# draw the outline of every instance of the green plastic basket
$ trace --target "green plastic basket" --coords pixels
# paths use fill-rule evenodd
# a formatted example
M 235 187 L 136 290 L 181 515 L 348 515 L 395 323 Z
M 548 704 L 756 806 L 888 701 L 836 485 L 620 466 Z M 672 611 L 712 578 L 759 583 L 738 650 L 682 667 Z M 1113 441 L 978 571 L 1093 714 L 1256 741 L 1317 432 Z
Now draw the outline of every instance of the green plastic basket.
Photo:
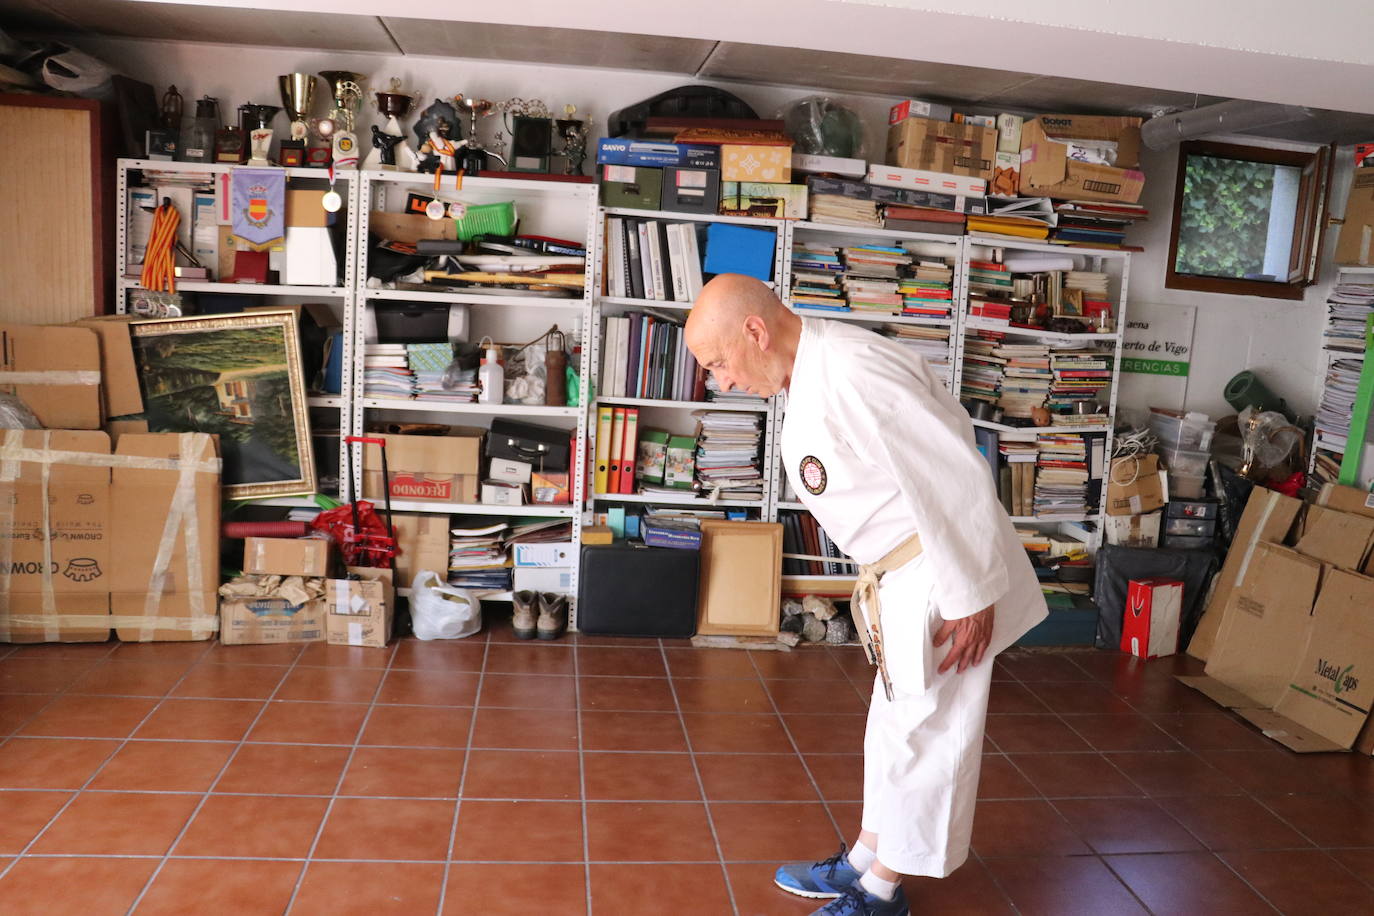
M 508 201 L 491 204 L 466 204 L 463 217 L 454 219 L 457 240 L 468 241 L 481 235 L 510 236 L 514 234 L 517 221 L 517 215 L 514 203 Z

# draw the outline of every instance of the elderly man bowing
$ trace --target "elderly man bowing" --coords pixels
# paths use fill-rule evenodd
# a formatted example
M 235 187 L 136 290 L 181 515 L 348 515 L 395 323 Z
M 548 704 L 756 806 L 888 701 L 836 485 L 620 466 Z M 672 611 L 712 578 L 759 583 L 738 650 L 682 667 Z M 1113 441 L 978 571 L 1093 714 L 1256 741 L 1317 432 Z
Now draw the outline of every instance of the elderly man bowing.
M 876 674 L 864 741 L 864 799 L 860 834 L 852 848 L 816 862 L 782 865 L 776 885 L 799 896 L 834 899 L 816 912 L 828 916 L 901 916 L 908 912 L 900 875 L 946 877 L 966 860 L 969 848 L 993 658 L 1046 616 L 1046 605 L 1029 560 L 996 494 L 988 467 L 975 448 L 971 420 L 921 359 L 888 339 L 846 322 L 798 318 L 758 279 L 722 274 L 706 285 L 690 312 L 685 332 L 687 346 L 725 391 L 737 387 L 761 396 L 788 394 L 780 445 L 787 474 L 800 499 L 836 544 L 861 565 L 853 605 L 856 626 Z M 951 644 L 937 664 L 935 649 Z

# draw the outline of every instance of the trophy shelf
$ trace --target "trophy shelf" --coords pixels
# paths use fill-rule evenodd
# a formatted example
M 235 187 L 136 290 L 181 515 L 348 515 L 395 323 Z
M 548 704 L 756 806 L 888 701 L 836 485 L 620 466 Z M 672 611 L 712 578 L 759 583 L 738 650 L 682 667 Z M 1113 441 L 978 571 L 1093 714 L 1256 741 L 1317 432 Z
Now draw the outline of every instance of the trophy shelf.
M 120 159 L 118 164 L 121 169 L 142 171 L 149 170 L 167 172 L 203 173 L 222 174 L 237 168 L 250 168 L 246 164 L 239 163 L 189 162 L 165 160 L 133 159 Z M 293 167 L 281 169 L 291 178 L 304 178 L 328 181 L 330 172 L 327 168 L 305 167 Z M 342 169 L 334 171 L 335 179 L 344 182 L 357 173 L 357 170 Z M 265 166 L 260 168 L 281 168 L 277 166 Z

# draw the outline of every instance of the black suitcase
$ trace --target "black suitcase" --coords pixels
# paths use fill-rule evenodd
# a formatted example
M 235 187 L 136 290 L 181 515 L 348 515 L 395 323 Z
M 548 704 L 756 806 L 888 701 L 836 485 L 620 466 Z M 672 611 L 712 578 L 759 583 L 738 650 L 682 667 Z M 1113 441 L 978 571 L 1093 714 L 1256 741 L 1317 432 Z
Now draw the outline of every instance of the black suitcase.
M 690 637 L 696 633 L 699 551 L 647 547 L 638 542 L 627 541 L 609 545 L 587 545 L 582 547 L 577 610 L 578 630 L 589 634 L 635 637 Z
M 498 418 L 493 420 L 490 431 L 486 437 L 485 453 L 488 458 L 503 458 L 531 464 L 536 471 L 566 471 L 569 467 L 571 431 Z

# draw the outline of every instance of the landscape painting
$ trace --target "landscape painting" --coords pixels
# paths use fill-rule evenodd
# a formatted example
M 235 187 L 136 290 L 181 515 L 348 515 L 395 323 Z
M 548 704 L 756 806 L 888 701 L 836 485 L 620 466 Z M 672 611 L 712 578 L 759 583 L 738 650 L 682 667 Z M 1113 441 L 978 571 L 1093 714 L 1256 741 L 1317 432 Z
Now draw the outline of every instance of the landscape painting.
M 296 312 L 284 310 L 136 322 L 131 326 L 145 404 L 144 416 L 151 432 L 204 432 L 218 434 L 223 462 L 222 483 L 230 500 L 314 493 L 316 482 L 299 348 Z

